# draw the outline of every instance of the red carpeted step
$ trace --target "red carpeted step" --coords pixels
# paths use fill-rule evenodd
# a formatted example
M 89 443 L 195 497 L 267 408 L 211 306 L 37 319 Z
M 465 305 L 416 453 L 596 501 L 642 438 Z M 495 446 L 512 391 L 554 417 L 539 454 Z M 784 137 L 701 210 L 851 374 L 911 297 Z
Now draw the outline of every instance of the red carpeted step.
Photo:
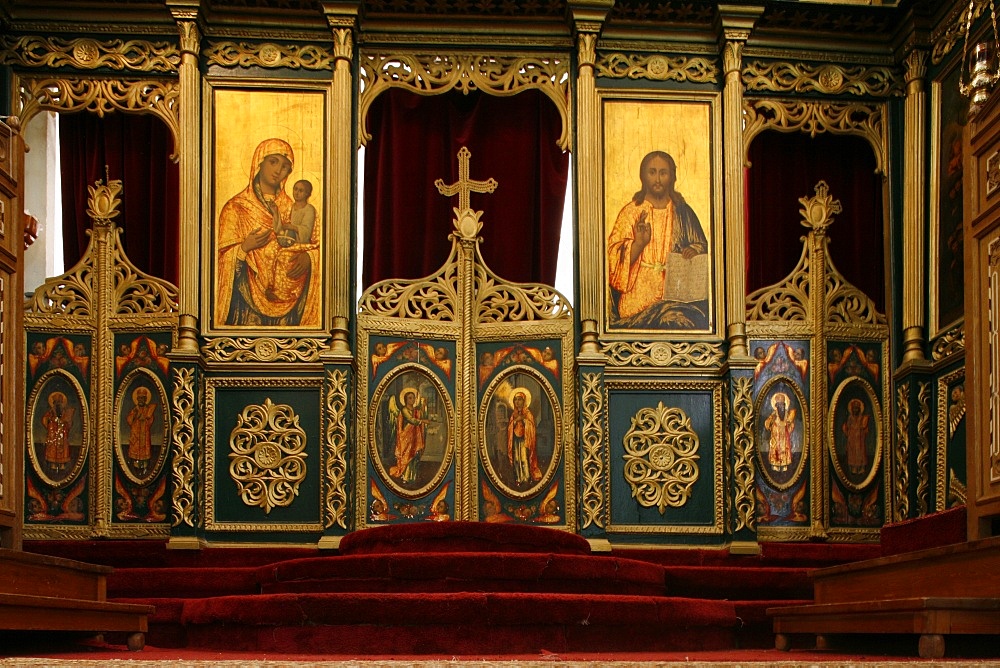
M 473 591 L 620 594 L 661 596 L 665 594 L 663 568 L 650 563 L 618 558 L 577 555 L 521 553 L 461 553 L 351 555 L 287 561 L 259 568 L 258 577 L 263 593 L 296 592 L 433 592 Z
M 967 506 L 961 505 L 950 509 L 903 521 L 884 525 L 880 530 L 881 556 L 887 556 L 965 542 L 967 537 Z
M 590 554 L 590 545 L 583 537 L 563 531 L 544 527 L 514 524 L 495 524 L 476 522 L 453 521 L 449 522 L 432 522 L 377 526 L 348 534 L 341 540 L 339 548 L 341 554 L 411 553 L 416 552 L 526 552 L 572 554 Z
M 813 584 L 808 575 L 811 569 L 803 568 L 760 567 L 754 568 L 714 566 L 666 566 L 665 571 L 667 591 L 670 595 L 705 598 L 750 599 L 811 599 L 813 595 Z
M 148 617 L 148 630 L 146 636 L 146 644 L 150 646 L 168 648 L 185 647 L 187 643 L 186 631 L 182 621 L 185 598 L 119 598 L 114 602 L 133 603 L 155 606 L 154 613 Z M 121 634 L 120 638 L 110 634 L 105 634 L 108 643 L 126 645 L 125 634 Z
M 321 552 L 316 548 L 307 548 L 280 546 L 266 547 L 240 547 L 224 548 L 210 547 L 193 550 L 168 549 L 165 541 L 155 540 L 45 540 L 41 541 L 24 541 L 23 547 L 24 551 L 68 558 L 93 564 L 108 565 L 116 568 L 143 567 L 208 568 L 258 566 L 283 560 L 318 556 Z
M 231 567 L 227 568 L 118 568 L 107 577 L 108 597 L 127 597 L 166 597 L 187 598 L 206 597 L 241 594 L 253 594 L 258 592 L 257 567 Z
M 748 648 L 769 649 L 774 647 L 773 619 L 767 615 L 767 609 L 774 607 L 779 607 L 799 605 L 807 605 L 813 603 L 813 598 L 794 600 L 787 599 L 763 600 L 739 600 L 733 601 L 736 615 L 739 621 L 739 627 L 737 631 L 738 646 L 742 648 Z
M 363 652 L 367 654 L 476 653 L 500 653 L 552 651 L 651 651 L 674 649 L 734 648 L 738 622 L 732 602 L 660 597 L 514 593 L 465 593 L 439 594 L 285 594 L 186 600 L 183 615 L 189 647 L 285 652 Z

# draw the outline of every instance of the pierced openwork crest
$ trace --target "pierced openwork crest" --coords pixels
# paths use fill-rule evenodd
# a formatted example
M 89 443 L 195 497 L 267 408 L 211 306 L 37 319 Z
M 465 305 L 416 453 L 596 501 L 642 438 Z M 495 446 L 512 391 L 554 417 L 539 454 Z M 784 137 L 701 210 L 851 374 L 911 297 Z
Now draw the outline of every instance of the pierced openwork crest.
M 306 450 L 307 437 L 292 407 L 284 404 L 274 404 L 268 397 L 263 404 L 247 406 L 238 416 L 237 423 L 230 436 L 230 475 L 236 483 L 240 497 L 246 505 L 261 507 L 268 515 L 275 507 L 287 507 L 293 502 L 306 475 Z
M 810 229 L 799 261 L 792 273 L 778 284 L 759 289 L 747 297 L 747 318 L 751 321 L 809 321 L 812 291 L 822 282 L 823 287 L 825 322 L 830 323 L 844 323 L 885 325 L 886 316 L 878 312 L 873 301 L 845 279 L 835 267 L 829 253 L 826 230 L 834 221 L 833 215 L 842 211 L 840 201 L 833 199 L 825 182 L 821 180 L 815 187 L 816 196 L 800 198 L 802 225 Z
M 684 505 L 690 496 L 693 485 L 699 478 L 698 458 L 699 438 L 692 428 L 690 418 L 681 408 L 665 407 L 661 401 L 656 408 L 643 408 L 632 418 L 631 427 L 624 437 L 625 461 L 624 477 L 631 487 L 633 497 L 644 507 L 656 507 L 662 516 L 667 507 L 678 508 Z

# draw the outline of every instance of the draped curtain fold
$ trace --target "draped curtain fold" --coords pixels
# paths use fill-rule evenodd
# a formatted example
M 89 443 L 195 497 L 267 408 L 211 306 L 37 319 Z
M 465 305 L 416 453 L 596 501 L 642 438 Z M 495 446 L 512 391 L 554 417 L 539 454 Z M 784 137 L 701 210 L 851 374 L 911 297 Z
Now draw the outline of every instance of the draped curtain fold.
M 433 184 L 438 178 L 448 185 L 458 181 L 458 152 L 463 145 L 471 151 L 470 178 L 481 182 L 493 177 L 499 184 L 494 194 L 471 194 L 471 208 L 484 211 L 481 251 L 486 264 L 497 274 L 510 281 L 554 284 L 564 199 L 568 175 L 568 154 L 556 146 L 563 124 L 555 105 L 539 91 L 530 90 L 508 97 L 496 97 L 476 91 L 427 97 L 394 88 L 380 95 L 371 105 L 366 122 L 371 138 L 365 152 L 363 287 L 388 278 L 419 278 L 433 273 L 447 259 L 457 198 L 440 195 Z
M 91 229 L 91 220 L 87 214 L 88 186 L 106 179 L 122 181 L 120 214 L 113 220 L 120 229 L 124 252 L 138 269 L 177 285 L 178 279 L 179 207 L 179 168 L 169 157 L 174 149 L 171 134 L 163 122 L 151 115 L 115 113 L 102 117 L 89 113 L 60 114 L 60 153 L 62 176 L 64 258 L 68 268 L 74 266 L 83 255 L 89 242 L 86 231 Z
M 841 202 L 842 212 L 833 216 L 834 221 L 827 231 L 831 260 L 844 278 L 871 298 L 880 312 L 885 310 L 885 274 L 882 175 L 875 173 L 876 162 L 871 145 L 859 137 L 823 134 L 812 138 L 802 133 L 781 133 L 768 131 L 761 134 L 751 144 L 748 155 L 751 166 L 747 172 L 747 293 L 780 282 L 793 270 L 802 253 L 802 238 L 808 231 L 802 224 L 800 197 L 815 197 L 815 187 L 822 179 L 829 187 L 829 196 Z

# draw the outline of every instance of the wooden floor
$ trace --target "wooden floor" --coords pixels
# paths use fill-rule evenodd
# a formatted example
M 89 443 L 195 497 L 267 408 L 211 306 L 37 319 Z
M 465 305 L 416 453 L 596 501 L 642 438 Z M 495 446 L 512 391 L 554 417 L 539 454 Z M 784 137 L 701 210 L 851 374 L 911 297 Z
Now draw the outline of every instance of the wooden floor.
M 62 631 L 87 632 L 96 634 L 114 631 L 128 633 L 128 646 L 136 651 L 144 646 L 148 615 L 154 611 L 152 606 L 107 602 L 106 578 L 113 568 L 93 565 L 60 558 L 5 549 L 0 549 L 0 631 Z
M 919 634 L 919 653 L 922 658 L 944 657 L 946 637 L 950 635 L 1000 635 L 1000 536 L 986 539 L 897 555 L 814 571 L 814 605 L 772 608 L 767 613 L 772 616 L 777 649 L 789 649 L 792 634 L 816 634 L 818 647 L 825 646 L 830 635 L 894 633 Z

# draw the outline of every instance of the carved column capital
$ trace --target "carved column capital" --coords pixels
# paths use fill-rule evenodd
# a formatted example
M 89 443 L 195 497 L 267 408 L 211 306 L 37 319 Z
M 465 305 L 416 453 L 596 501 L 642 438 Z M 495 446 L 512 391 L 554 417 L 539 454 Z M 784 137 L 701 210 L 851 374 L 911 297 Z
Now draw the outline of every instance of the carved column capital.
M 928 52 L 923 49 L 914 49 L 909 53 L 904 61 L 905 73 L 905 80 L 908 87 L 915 83 L 921 84 L 921 90 L 923 81 L 927 75 Z

